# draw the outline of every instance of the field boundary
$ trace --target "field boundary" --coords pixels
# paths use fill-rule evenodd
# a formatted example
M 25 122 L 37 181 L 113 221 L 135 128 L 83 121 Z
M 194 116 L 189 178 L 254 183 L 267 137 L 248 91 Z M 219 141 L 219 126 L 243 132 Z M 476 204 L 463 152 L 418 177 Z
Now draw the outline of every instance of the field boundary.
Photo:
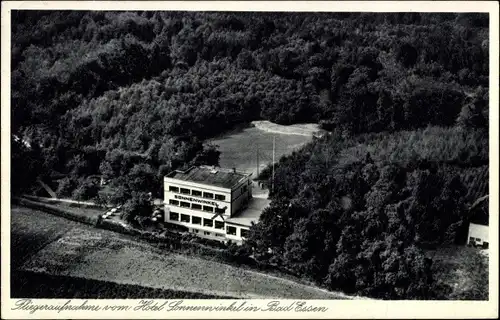
M 74 221 L 83 223 L 89 225 L 97 225 L 98 217 L 93 217 L 81 215 L 76 214 L 53 205 L 48 204 L 41 202 L 31 200 L 24 198 L 14 198 L 12 202 L 26 207 L 43 211 L 47 213 L 52 214 Z

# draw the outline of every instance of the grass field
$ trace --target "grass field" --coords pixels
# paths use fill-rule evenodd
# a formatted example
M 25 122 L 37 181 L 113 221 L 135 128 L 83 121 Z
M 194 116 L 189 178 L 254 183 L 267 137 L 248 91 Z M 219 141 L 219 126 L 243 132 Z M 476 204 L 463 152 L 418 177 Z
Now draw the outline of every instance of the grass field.
M 252 172 L 254 177 L 256 177 L 257 165 L 257 149 L 259 156 L 259 171 L 272 162 L 273 154 L 273 136 L 276 140 L 276 147 L 275 158 L 277 162 L 281 156 L 288 154 L 299 148 L 306 143 L 312 140 L 312 136 L 314 129 L 313 125 L 300 125 L 282 126 L 274 124 L 268 126 L 264 123 L 259 123 L 258 127 L 253 126 L 242 128 L 235 130 L 215 139 L 211 140 L 212 143 L 218 145 L 221 152 L 220 161 L 220 167 L 235 168 L 240 171 L 248 172 Z M 302 134 L 293 134 L 294 128 Z M 309 131 L 305 131 L 306 127 Z M 310 135 L 305 134 L 309 132 Z
M 428 250 L 427 256 L 433 258 L 433 274 L 437 284 L 441 286 L 443 298 L 457 300 L 488 300 L 488 294 L 489 290 L 488 283 L 488 259 L 487 250 L 480 250 L 475 248 L 462 246 L 449 246 L 440 248 L 436 250 Z
M 11 211 L 11 264 L 13 268 L 17 267 L 29 259 L 29 258 L 48 244 L 58 239 L 67 232 L 80 224 L 72 221 L 62 219 L 57 219 L 44 213 L 43 212 L 19 207 L 13 207 Z
M 192 299 L 227 299 L 232 297 L 206 295 L 194 292 L 183 292 L 165 289 L 158 289 L 133 285 L 125 285 L 107 281 L 100 281 L 82 278 L 59 276 L 21 271 L 14 271 L 11 275 L 11 297 L 16 298 L 42 298 L 46 299 L 59 298 L 64 298 L 81 299 L 85 298 L 98 299 L 108 299 L 112 297 L 116 299 L 169 299 L 173 298 Z
M 13 244 L 11 250 L 13 261 L 17 261 L 16 266 L 18 271 L 29 272 L 28 277 L 50 276 L 62 281 L 39 280 L 45 283 L 54 291 L 69 296 L 68 290 L 72 289 L 76 293 L 81 294 L 88 292 L 78 286 L 82 285 L 81 279 L 111 282 L 120 285 L 136 285 L 138 292 L 142 292 L 140 288 L 148 288 L 152 290 L 164 290 L 166 295 L 174 296 L 177 292 L 181 298 L 188 294 L 199 294 L 207 296 L 219 296 L 240 298 L 341 299 L 349 298 L 342 295 L 269 275 L 195 257 L 181 255 L 157 248 L 128 236 L 69 221 L 65 219 L 38 211 L 14 206 L 11 217 Z M 65 279 L 77 279 L 71 286 Z M 129 295 L 139 298 L 139 293 L 135 294 Z M 109 292 L 103 289 L 100 294 L 104 298 L 102 292 Z

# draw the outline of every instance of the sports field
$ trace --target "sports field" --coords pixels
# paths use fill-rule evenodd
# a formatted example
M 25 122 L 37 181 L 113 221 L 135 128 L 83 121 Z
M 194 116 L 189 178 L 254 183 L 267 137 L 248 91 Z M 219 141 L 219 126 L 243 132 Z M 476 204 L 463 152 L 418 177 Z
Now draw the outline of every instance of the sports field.
M 220 162 L 220 167 L 232 168 L 249 173 L 252 172 L 254 178 L 257 173 L 257 160 L 259 163 L 259 170 L 263 169 L 267 165 L 271 163 L 273 158 L 273 137 L 275 140 L 275 158 L 277 162 L 281 156 L 289 154 L 311 140 L 315 132 L 319 130 L 316 124 L 302 124 L 286 126 L 282 126 L 265 121 L 256 121 L 251 126 L 235 130 L 215 139 L 211 140 L 212 143 L 219 146 L 219 151 L 221 151 Z

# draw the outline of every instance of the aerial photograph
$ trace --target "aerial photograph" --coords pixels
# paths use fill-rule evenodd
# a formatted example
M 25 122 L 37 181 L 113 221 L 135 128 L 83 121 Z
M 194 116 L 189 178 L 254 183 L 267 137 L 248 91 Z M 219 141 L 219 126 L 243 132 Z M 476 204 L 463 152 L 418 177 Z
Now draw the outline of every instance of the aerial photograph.
M 489 300 L 489 195 L 489 155 L 490 17 L 488 13 L 440 12 L 298 12 L 150 10 L 146 11 L 115 10 L 15 10 L 11 11 L 10 81 L 10 293 L 12 298 L 41 299 L 209 299 L 396 300 Z

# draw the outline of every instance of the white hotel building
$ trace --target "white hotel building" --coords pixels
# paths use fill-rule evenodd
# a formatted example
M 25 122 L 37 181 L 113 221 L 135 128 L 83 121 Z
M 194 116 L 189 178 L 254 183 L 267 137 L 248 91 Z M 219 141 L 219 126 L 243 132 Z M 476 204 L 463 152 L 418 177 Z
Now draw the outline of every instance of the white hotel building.
M 190 167 L 186 171 L 176 170 L 164 177 L 164 192 L 165 222 L 181 226 L 201 237 L 226 242 L 230 240 L 239 244 L 247 235 L 252 222 L 256 223 L 262 211 L 270 202 L 266 199 L 252 197 L 252 182 L 250 178 L 251 174 L 242 173 L 235 170 L 231 170 L 206 166 Z

